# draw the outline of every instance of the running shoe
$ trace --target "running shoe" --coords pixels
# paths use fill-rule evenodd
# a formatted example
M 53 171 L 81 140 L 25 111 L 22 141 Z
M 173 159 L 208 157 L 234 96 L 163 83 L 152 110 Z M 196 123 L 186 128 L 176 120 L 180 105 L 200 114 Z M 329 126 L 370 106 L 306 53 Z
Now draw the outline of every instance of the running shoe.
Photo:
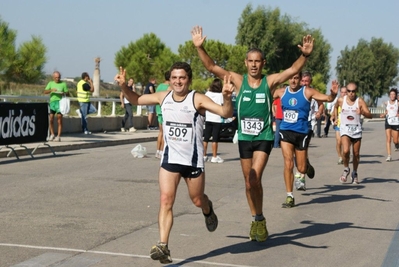
M 295 186 L 296 190 L 305 191 L 306 191 L 306 182 L 304 177 L 302 178 L 295 178 Z
M 343 164 L 343 160 L 342 157 L 339 157 L 338 162 L 338 163 L 336 164 L 341 165 Z
M 212 157 L 211 159 L 211 163 L 222 163 L 225 161 L 223 159 L 218 156 L 216 157 Z
M 136 132 L 136 129 L 133 127 L 132 126 L 129 130 L 129 132 Z
M 49 136 L 48 141 L 52 141 L 56 138 L 55 137 L 54 135 L 50 135 L 50 138 Z
M 159 242 L 154 246 L 152 247 L 150 251 L 150 255 L 151 259 L 155 260 L 159 260 L 162 264 L 172 263 L 172 259 L 167 244 L 164 244 Z
M 340 182 L 343 183 L 345 183 L 347 180 L 347 178 L 350 172 L 350 168 L 345 168 L 340 178 Z
M 204 214 L 206 226 L 209 232 L 212 232 L 216 230 L 218 225 L 218 219 L 215 213 L 214 214 L 213 206 L 212 202 L 209 200 L 208 199 L 209 203 L 210 211 L 209 215 L 206 215 Z
M 399 143 L 397 144 L 395 144 L 395 151 L 399 151 Z
M 390 155 L 386 158 L 386 162 L 390 162 L 392 159 Z
M 257 221 L 256 228 L 256 241 L 261 242 L 267 241 L 266 240 L 268 236 L 268 232 L 266 226 L 266 220 L 264 219 L 261 221 Z
M 293 197 L 289 196 L 287 196 L 285 203 L 282 204 L 282 208 L 291 208 L 295 206 L 295 201 Z
M 207 162 L 208 161 L 208 157 L 206 156 L 203 157 L 204 162 Z
M 307 159 L 307 169 L 306 173 L 309 178 L 312 179 L 313 179 L 315 175 L 315 171 L 314 167 L 310 164 L 309 159 Z
M 61 142 L 61 138 L 58 136 L 54 138 L 54 141 L 57 142 Z
M 357 172 L 352 172 L 351 176 L 352 180 L 352 184 L 359 184 L 358 177 L 358 176 Z
M 252 221 L 251 224 L 250 232 L 249 237 L 250 240 L 252 241 L 256 241 L 257 226 L 258 222 L 259 221 Z

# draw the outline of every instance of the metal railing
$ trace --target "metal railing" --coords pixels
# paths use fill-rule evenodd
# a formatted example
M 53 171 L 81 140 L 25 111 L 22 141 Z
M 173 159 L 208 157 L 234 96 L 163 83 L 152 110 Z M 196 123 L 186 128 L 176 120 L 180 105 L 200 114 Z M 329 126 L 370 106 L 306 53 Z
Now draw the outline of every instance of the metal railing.
M 20 102 L 49 102 L 49 96 L 34 96 L 14 95 L 0 95 L 0 101 L 3 102 L 8 102 L 9 100 L 13 100 L 13 102 L 19 102 L 14 100 L 23 100 Z M 110 117 L 111 116 L 115 116 L 116 108 L 116 104 L 121 102 L 120 99 L 116 98 L 99 98 L 91 97 L 90 100 L 92 102 L 98 102 L 97 112 L 97 116 L 101 117 L 102 115 L 102 103 L 112 103 L 112 108 Z M 146 107 L 144 106 L 137 106 L 137 112 L 136 110 L 137 115 L 142 115 L 142 109 Z M 68 97 L 71 101 L 78 102 L 78 99 L 75 97 Z
M 46 96 L 39 96 L 7 95 L 0 95 L 0 100 L 4 101 L 2 102 L 7 102 L 7 100 L 17 100 L 21 99 L 25 102 L 35 102 L 32 100 L 44 102 L 48 102 L 50 97 Z M 112 103 L 112 107 L 111 116 L 115 116 L 116 107 L 116 103 L 121 103 L 120 99 L 114 98 L 99 98 L 91 97 L 90 101 L 93 102 L 98 102 L 97 115 L 98 116 L 102 116 L 102 111 L 101 106 L 102 108 L 102 103 L 107 102 L 108 102 Z M 385 108 L 383 107 L 369 107 L 371 114 L 384 114 L 385 112 Z M 142 109 L 146 109 L 146 106 L 137 106 L 137 112 L 136 110 L 137 115 L 142 115 Z M 78 101 L 76 97 L 67 97 L 72 101 Z
M 384 107 L 369 107 L 370 113 L 373 114 L 384 114 L 386 110 L 386 108 Z

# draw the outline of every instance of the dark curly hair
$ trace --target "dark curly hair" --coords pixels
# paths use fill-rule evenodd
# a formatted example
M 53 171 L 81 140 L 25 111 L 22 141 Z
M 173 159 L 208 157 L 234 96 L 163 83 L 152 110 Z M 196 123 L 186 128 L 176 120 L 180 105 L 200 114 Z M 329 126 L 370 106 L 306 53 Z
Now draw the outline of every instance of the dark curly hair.
M 222 86 L 223 88 L 222 82 L 219 78 L 215 78 L 212 82 L 209 89 L 210 92 L 214 92 L 218 93 L 222 92 Z
M 182 69 L 186 72 L 189 79 L 190 80 L 192 80 L 192 71 L 191 67 L 188 63 L 184 62 L 176 62 L 171 66 L 170 70 L 170 74 L 173 70 L 178 69 Z

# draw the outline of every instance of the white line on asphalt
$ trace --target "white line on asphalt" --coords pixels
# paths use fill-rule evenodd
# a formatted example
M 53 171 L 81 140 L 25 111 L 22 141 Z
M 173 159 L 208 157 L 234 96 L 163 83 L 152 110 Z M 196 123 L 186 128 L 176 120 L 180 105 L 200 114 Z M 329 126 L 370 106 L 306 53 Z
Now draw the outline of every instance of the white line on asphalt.
M 86 250 L 55 247 L 36 246 L 28 245 L 15 244 L 5 243 L 0 243 L 0 246 L 7 247 L 16 247 L 36 249 L 47 250 L 68 251 L 72 252 L 87 253 L 99 254 L 106 255 L 119 256 L 139 258 L 146 258 L 150 259 L 150 257 L 148 256 L 134 254 L 118 253 L 102 251 Z M 237 267 L 257 267 L 255 266 L 241 265 L 222 263 L 211 262 L 205 261 L 190 261 L 183 259 L 179 259 L 173 258 L 174 262 L 177 263 L 182 262 L 193 263 L 204 264 L 212 266 L 216 266 Z

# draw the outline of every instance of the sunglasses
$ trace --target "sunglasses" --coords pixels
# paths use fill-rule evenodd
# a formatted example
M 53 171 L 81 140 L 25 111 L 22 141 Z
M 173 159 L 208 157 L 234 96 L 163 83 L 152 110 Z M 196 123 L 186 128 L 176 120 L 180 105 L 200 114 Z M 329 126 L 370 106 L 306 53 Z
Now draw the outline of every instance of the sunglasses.
M 347 93 L 355 93 L 356 89 L 354 90 L 348 90 L 347 88 Z

